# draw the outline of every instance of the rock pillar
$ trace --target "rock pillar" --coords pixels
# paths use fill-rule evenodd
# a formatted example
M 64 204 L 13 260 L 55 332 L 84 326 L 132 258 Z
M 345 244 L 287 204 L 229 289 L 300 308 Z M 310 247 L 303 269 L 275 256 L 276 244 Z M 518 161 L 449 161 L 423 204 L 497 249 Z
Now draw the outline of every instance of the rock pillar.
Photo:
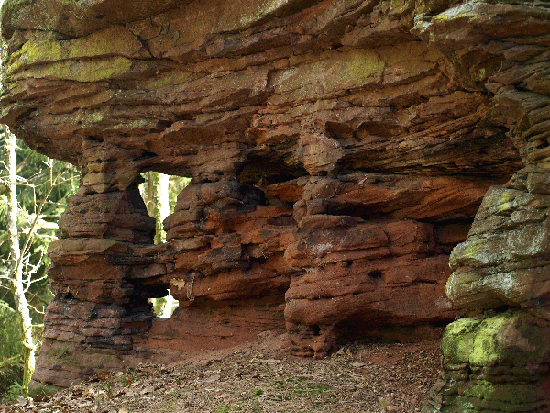
M 546 182 L 550 182 L 550 173 L 541 165 L 532 165 L 517 173 L 507 187 L 493 187 L 486 196 L 466 241 L 456 247 L 451 256 L 451 267 L 454 272 L 447 284 L 447 294 L 454 303 L 468 310 L 468 316 L 448 325 L 442 342 L 443 362 L 442 378 L 435 389 L 435 394 L 425 412 L 476 412 L 481 411 L 508 412 L 514 411 L 535 412 L 547 412 L 549 407 L 550 311 L 548 304 L 550 293 L 550 194 Z
M 295 353 L 304 356 L 322 357 L 337 348 L 337 335 L 351 334 L 355 338 L 361 335 L 391 335 L 395 338 L 414 340 L 436 337 L 435 331 L 428 325 L 443 320 L 452 320 L 458 312 L 444 296 L 445 281 L 449 275 L 448 256 L 445 245 L 448 228 L 445 219 L 458 219 L 464 209 L 475 205 L 484 190 L 473 183 L 449 178 L 435 179 L 424 176 L 407 176 L 357 173 L 330 177 L 313 176 L 305 180 L 300 200 L 294 204 L 294 217 L 299 224 L 285 253 L 292 276 L 290 288 L 286 293 L 285 319 Z M 387 203 L 412 206 L 395 211 Z M 427 204 L 439 204 L 438 208 L 427 212 Z M 463 188 L 459 195 L 456 191 L 457 187 Z
M 59 222 L 60 239 L 51 243 L 50 250 L 52 265 L 49 271 L 52 291 L 55 295 L 47 310 L 44 339 L 34 380 L 65 386 L 105 369 L 113 370 L 124 367 L 123 355 L 133 350 L 133 335 L 148 328 L 153 313 L 146 299 L 151 296 L 165 295 L 167 290 L 160 285 L 150 285 L 146 291 L 130 278 L 130 265 L 135 264 L 132 249 L 143 244 L 152 244 L 155 228 L 155 220 L 147 216 L 147 211 L 137 187 L 138 173 L 132 162 L 135 154 L 118 149 L 114 145 L 92 140 L 85 140 L 83 144 L 81 187 L 77 194 L 70 198 L 67 209 Z
M 550 118 L 550 91 L 547 71 L 541 69 L 549 64 L 548 31 L 550 27 L 547 9 L 534 3 L 488 4 L 476 2 L 457 6 L 426 22 L 419 23 L 430 42 L 448 53 L 454 64 L 456 72 L 470 88 L 484 88 L 492 96 L 489 114 L 492 120 L 503 125 L 522 156 L 524 166 L 505 186 L 493 186 L 486 195 L 469 232 L 467 240 L 456 247 L 450 257 L 451 276 L 446 285 L 447 295 L 453 303 L 466 310 L 466 317 L 452 323 L 447 327 L 442 343 L 443 361 L 441 378 L 424 412 L 547 412 L 550 408 L 550 175 L 550 135 L 548 129 Z M 501 25 L 502 21 L 508 22 L 504 29 Z M 463 30 L 466 21 L 471 26 Z

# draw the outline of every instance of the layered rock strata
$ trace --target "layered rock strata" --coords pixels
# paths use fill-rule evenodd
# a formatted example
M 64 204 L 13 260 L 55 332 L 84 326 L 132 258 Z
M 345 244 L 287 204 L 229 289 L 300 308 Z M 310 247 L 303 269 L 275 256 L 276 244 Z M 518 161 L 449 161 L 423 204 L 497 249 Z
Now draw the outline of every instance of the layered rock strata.
M 147 299 L 165 295 L 160 283 L 152 283 L 146 287 L 132 281 L 129 276 L 136 259 L 132 251 L 133 247 L 146 243 L 152 243 L 155 229 L 155 220 L 147 216 L 147 210 L 136 185 L 137 171 L 125 162 L 129 155 L 107 143 L 94 140 L 85 140 L 82 155 L 84 160 L 81 184 L 78 194 L 71 197 L 67 209 L 59 222 L 59 240 L 52 242 L 49 253 L 52 263 L 48 273 L 51 281 L 50 287 L 55 296 L 50 304 L 45 318 L 44 341 L 38 361 L 38 365 L 47 365 L 48 369 L 38 369 L 34 377 L 37 381 L 47 381 L 66 386 L 98 368 L 118 368 L 121 360 L 115 355 L 131 352 L 133 348 L 133 336 L 149 328 L 154 317 Z
M 549 14 L 545 3 L 432 1 L 334 0 L 241 1 L 238 6 L 226 1 L 139 0 L 128 9 L 108 0 L 70 3 L 41 0 L 23 3 L 7 0 L 1 17 L 6 50 L 2 120 L 32 147 L 55 158 L 73 162 L 82 168 L 82 185 L 60 222 L 61 239 L 52 245 L 52 290 L 57 294 L 49 309 L 36 380 L 64 385 L 103 368 L 114 369 L 146 357 L 175 358 L 173 350 L 241 341 L 266 328 L 287 328 L 295 354 L 323 357 L 349 334 L 398 334 L 410 339 L 432 326 L 453 320 L 463 308 L 468 316 L 450 325 L 444 339 L 444 380 L 430 407 L 433 411 L 508 411 L 544 409 L 545 343 L 545 223 Z M 193 178 L 180 195 L 175 212 L 165 220 L 167 243 L 153 246 L 151 221 L 137 191 L 139 173 L 153 170 Z M 165 295 L 169 290 L 181 303 L 172 320 L 154 321 L 146 299 Z M 515 402 L 501 389 L 524 383 L 532 395 Z M 451 256 L 453 275 L 447 285 L 448 302 L 444 294 L 450 250 L 464 240 Z M 524 354 L 515 365 L 512 349 L 518 347 Z M 467 235 L 482 199 L 489 190 L 467 239 Z M 497 342 L 485 359 L 486 341 Z M 75 363 L 66 354 L 86 354 Z
M 500 2 L 495 4 L 478 3 L 459 5 L 421 25 L 417 31 L 435 47 L 449 54 L 471 84 L 481 83 L 491 95 L 490 116 L 509 130 L 508 134 L 521 154 L 524 167 L 512 176 L 506 185 L 492 187 L 486 194 L 465 242 L 458 245 L 451 254 L 450 265 L 453 273 L 447 283 L 446 294 L 453 303 L 467 310 L 466 316 L 447 327 L 442 343 L 443 361 L 442 377 L 429 404 L 425 407 L 425 412 L 545 412 L 549 410 L 550 317 L 548 312 L 549 258 L 548 232 L 549 172 L 548 156 L 550 115 L 550 79 L 548 75 L 549 56 L 550 11 L 545 3 L 521 4 Z

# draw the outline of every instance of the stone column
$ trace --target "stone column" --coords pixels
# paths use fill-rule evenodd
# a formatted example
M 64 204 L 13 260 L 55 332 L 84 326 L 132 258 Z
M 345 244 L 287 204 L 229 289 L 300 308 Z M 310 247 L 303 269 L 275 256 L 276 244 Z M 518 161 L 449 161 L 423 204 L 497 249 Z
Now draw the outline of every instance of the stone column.
M 447 283 L 446 292 L 451 301 L 466 310 L 466 316 L 448 325 L 442 343 L 442 376 L 423 412 L 547 412 L 550 408 L 550 237 L 550 85 L 547 69 L 549 62 L 548 34 L 550 30 L 550 13 L 542 5 L 530 2 L 523 4 L 500 1 L 489 4 L 476 2 L 456 6 L 436 16 L 418 20 L 417 27 L 423 36 L 446 53 L 453 62 L 456 74 L 467 87 L 486 91 L 492 101 L 486 119 L 503 127 L 520 152 L 525 167 L 514 175 L 506 185 L 492 187 L 485 197 L 466 240 L 455 248 L 450 259 L 452 274 Z
M 139 154 L 123 150 L 103 141 L 85 140 L 83 145 L 81 186 L 77 194 L 70 198 L 67 209 L 59 222 L 60 240 L 52 242 L 49 253 L 52 263 L 49 273 L 52 291 L 55 296 L 48 307 L 45 319 L 44 340 L 40 353 L 34 379 L 40 382 L 66 386 L 90 376 L 104 369 L 115 370 L 125 367 L 121 356 L 133 348 L 133 335 L 148 328 L 153 314 L 147 300 L 148 296 L 165 295 L 167 290 L 161 286 L 151 286 L 145 291 L 130 278 L 130 265 L 134 263 L 133 248 L 154 243 L 155 220 L 147 216 L 147 210 L 137 188 L 138 172 L 133 161 Z
M 435 223 L 439 217 L 460 215 L 460 209 L 476 203 L 480 189 L 476 185 L 450 178 L 436 180 L 423 176 L 405 176 L 356 173 L 331 177 L 311 176 L 303 186 L 302 199 L 294 204 L 294 217 L 298 223 L 298 228 L 293 234 L 294 238 L 285 253 L 292 274 L 291 285 L 286 294 L 285 317 L 294 352 L 299 355 L 320 358 L 337 348 L 336 333 L 352 333 L 355 339 L 360 335 L 386 335 L 391 337 L 421 340 L 437 338 L 437 333 L 430 325 L 454 319 L 458 311 L 444 296 L 444 285 L 449 273 L 447 266 L 448 256 Z M 445 205 L 444 199 L 454 193 L 453 188 L 464 183 L 464 190 L 454 203 Z M 427 214 L 429 204 L 438 204 L 439 208 L 431 208 Z
M 476 412 L 480 411 L 509 412 L 513 411 L 532 412 L 548 412 L 550 378 L 548 370 L 550 359 L 550 309 L 548 305 L 550 294 L 550 200 L 549 190 L 550 173 L 543 165 L 533 165 L 514 175 L 508 186 L 491 188 L 485 198 L 469 234 L 468 240 L 454 248 L 450 262 L 453 273 L 447 284 L 447 295 L 456 304 L 468 310 L 468 317 L 460 319 L 448 326 L 442 343 L 443 361 L 442 379 L 437 386 L 431 405 L 424 411 L 435 412 Z

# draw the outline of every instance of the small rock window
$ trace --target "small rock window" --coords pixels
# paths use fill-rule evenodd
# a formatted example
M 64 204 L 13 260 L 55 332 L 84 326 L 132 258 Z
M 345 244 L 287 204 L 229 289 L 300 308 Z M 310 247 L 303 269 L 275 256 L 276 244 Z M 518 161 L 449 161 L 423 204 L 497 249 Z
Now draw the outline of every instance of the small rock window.
M 160 244 L 166 241 L 166 234 L 162 223 L 165 218 L 173 212 L 177 201 L 177 197 L 180 193 L 190 182 L 191 178 L 150 171 L 142 174 L 143 182 L 139 186 L 140 193 L 147 207 L 148 214 L 156 219 L 156 232 L 154 240 L 154 244 Z M 150 298 L 149 300 L 153 305 L 154 311 L 157 317 L 162 318 L 170 318 L 173 312 L 180 304 L 169 294 L 160 298 Z

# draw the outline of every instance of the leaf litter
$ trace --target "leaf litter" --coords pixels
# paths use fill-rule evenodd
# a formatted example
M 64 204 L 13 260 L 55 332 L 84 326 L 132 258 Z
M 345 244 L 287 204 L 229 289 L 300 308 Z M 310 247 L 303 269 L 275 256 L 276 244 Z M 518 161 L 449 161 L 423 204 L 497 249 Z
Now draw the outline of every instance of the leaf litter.
M 375 413 L 396 412 L 407 413 L 418 412 L 438 376 L 440 362 L 439 341 L 415 343 L 395 343 L 379 341 L 361 341 L 342 346 L 337 352 L 322 360 L 303 359 L 291 356 L 280 345 L 285 337 L 268 332 L 248 347 L 205 360 L 183 362 L 177 365 L 140 364 L 137 368 L 122 372 L 103 374 L 81 384 L 75 385 L 52 396 L 47 400 L 13 407 L 5 412 L 62 413 L 138 413 L 198 412 L 225 413 L 236 412 L 251 413 L 316 412 L 349 413 L 360 412 Z

